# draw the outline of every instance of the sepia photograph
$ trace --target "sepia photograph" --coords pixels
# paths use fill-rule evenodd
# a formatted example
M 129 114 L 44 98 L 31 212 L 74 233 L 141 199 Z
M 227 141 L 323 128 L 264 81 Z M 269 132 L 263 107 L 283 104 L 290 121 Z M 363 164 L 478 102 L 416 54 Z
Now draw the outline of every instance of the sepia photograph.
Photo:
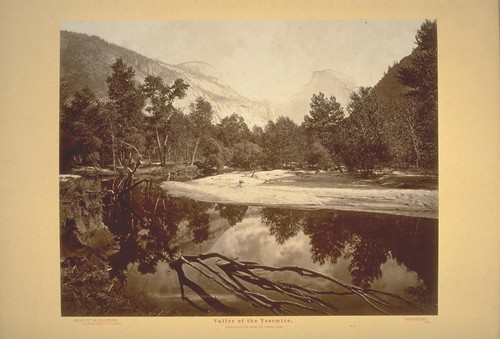
M 61 315 L 73 317 L 128 316 L 173 316 L 438 315 L 438 258 L 438 21 L 431 18 L 418 20 L 113 21 L 65 21 L 60 24 L 59 144 L 59 206 Z
M 1 0 L 0 5 L 0 160 L 0 255 L 2 267 L 0 302 L 0 338 L 338 338 L 500 338 L 499 220 L 500 118 L 499 8 L 497 0 L 181 0 L 28 0 Z

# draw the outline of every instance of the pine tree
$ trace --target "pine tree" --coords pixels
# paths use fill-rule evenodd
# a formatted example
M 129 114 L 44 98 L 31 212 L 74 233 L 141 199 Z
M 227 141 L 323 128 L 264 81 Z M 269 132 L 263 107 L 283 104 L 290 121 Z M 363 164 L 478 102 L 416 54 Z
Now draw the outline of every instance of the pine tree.
M 437 26 L 436 21 L 432 21 L 426 20 L 421 26 L 416 36 L 416 51 L 415 55 L 411 60 L 411 64 L 401 69 L 398 74 L 398 78 L 402 84 L 408 88 L 406 96 L 415 103 L 418 123 L 416 127 L 418 134 L 422 137 L 419 141 L 422 146 L 422 163 L 425 167 L 437 169 L 438 141 L 437 137 L 438 107 L 438 95 L 437 88 L 438 84 L 437 75 Z

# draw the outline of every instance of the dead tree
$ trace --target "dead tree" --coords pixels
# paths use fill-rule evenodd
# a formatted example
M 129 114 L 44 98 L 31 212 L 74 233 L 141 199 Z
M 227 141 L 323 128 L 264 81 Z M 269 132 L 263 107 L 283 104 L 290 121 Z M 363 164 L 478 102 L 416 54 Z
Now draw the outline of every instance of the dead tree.
M 240 261 L 218 253 L 208 253 L 197 255 L 177 255 L 170 265 L 178 274 L 182 298 L 199 309 L 209 311 L 196 304 L 186 296 L 184 289 L 187 287 L 200 296 L 203 301 L 213 309 L 219 312 L 229 314 L 235 314 L 234 310 L 223 304 L 186 276 L 185 266 L 201 274 L 201 276 L 222 287 L 229 292 L 254 307 L 266 309 L 277 315 L 294 314 L 342 314 L 341 310 L 326 296 L 351 296 L 358 297 L 378 312 L 386 314 L 409 312 L 418 308 L 415 303 L 398 295 L 371 289 L 365 289 L 313 270 L 297 266 L 274 267 L 251 262 Z M 304 279 L 310 279 L 302 284 L 274 279 L 269 277 L 278 272 L 294 273 L 297 277 L 297 281 Z M 319 290 L 309 287 L 311 280 L 323 280 L 331 284 L 332 288 L 328 290 Z M 270 297 L 270 292 L 280 297 Z

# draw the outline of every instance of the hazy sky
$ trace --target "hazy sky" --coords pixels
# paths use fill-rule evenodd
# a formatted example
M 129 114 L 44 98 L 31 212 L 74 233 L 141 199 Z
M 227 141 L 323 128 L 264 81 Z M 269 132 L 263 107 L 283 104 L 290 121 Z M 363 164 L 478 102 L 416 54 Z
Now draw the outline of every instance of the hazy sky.
M 329 69 L 344 73 L 352 77 L 358 86 L 373 86 L 381 78 L 388 67 L 410 53 L 414 47 L 415 35 L 424 20 L 361 21 L 337 20 L 335 21 L 146 21 L 66 22 L 61 25 L 61 29 L 96 35 L 108 41 L 135 51 L 148 57 L 157 59 L 173 65 L 191 61 L 202 61 L 214 66 L 222 78 L 234 89 L 241 94 L 252 99 L 260 99 L 279 100 L 297 92 L 310 80 L 313 72 Z

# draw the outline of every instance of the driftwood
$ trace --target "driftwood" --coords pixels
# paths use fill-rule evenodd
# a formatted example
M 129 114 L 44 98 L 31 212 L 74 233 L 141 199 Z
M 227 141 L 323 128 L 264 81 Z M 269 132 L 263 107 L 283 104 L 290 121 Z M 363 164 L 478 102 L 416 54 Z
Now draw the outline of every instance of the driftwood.
M 185 296 L 184 287 L 188 287 L 200 296 L 202 300 L 216 311 L 224 313 L 235 314 L 234 310 L 223 304 L 187 277 L 182 266 L 186 266 L 198 272 L 208 280 L 222 287 L 240 299 L 248 303 L 253 307 L 259 307 L 267 309 L 276 315 L 291 314 L 298 314 L 299 309 L 309 314 L 342 314 L 341 310 L 330 301 L 325 300 L 324 295 L 337 296 L 356 296 L 382 314 L 396 313 L 400 310 L 408 310 L 416 306 L 413 302 L 398 295 L 371 289 L 365 289 L 313 270 L 297 266 L 274 267 L 251 262 L 239 261 L 219 253 L 208 253 L 197 255 L 179 255 L 169 264 L 178 274 L 182 298 L 192 304 L 194 303 Z M 321 291 L 303 285 L 275 280 L 268 277 L 273 272 L 287 272 L 296 274 L 297 278 L 322 279 L 331 283 L 336 289 Z M 281 296 L 273 298 L 258 291 L 260 290 L 272 292 Z M 388 302 L 388 299 L 393 299 L 399 303 Z M 199 309 L 204 309 L 200 306 L 195 305 Z M 215 259 L 215 263 L 210 261 Z

